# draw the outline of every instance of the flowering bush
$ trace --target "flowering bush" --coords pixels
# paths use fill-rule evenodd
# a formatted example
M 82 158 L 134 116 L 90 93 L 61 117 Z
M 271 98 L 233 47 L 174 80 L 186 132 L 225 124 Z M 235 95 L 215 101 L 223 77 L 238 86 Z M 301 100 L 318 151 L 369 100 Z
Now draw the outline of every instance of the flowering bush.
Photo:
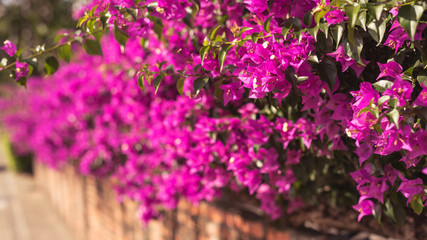
M 118 196 L 139 201 L 141 218 L 145 221 L 160 216 L 163 210 L 175 208 L 179 198 L 184 197 L 195 203 L 205 200 L 210 201 L 227 189 L 247 192 L 259 201 L 261 209 L 275 219 L 306 204 L 314 204 L 323 199 L 336 206 L 352 206 L 359 214 L 359 222 L 365 215 L 374 215 L 379 221 L 384 212 L 394 223 L 402 223 L 407 205 L 419 215 L 427 204 L 426 186 L 427 120 L 427 27 L 426 1 L 267 0 L 224 1 L 196 0 L 166 1 L 94 0 L 83 10 L 76 14 L 81 32 L 63 34 L 58 39 L 58 55 L 71 64 L 62 66 L 53 76 L 29 80 L 27 91 L 20 90 L 2 104 L 4 124 L 12 131 L 15 143 L 24 151 L 33 151 L 39 160 L 57 168 L 70 163 L 77 164 L 83 174 L 115 177 Z M 34 66 L 33 57 L 21 57 L 13 43 L 6 41 L 2 49 L 17 60 L 10 65 L 2 64 L 5 70 L 14 68 L 14 77 L 24 85 Z M 58 69 L 58 60 L 49 56 L 43 66 L 48 76 Z M 81 52 L 75 43 L 81 43 L 86 53 Z

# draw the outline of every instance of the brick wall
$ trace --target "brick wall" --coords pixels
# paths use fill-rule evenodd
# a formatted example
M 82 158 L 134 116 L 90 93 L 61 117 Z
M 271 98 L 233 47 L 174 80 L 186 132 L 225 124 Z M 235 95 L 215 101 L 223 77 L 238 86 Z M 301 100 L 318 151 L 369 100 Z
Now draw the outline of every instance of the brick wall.
M 166 217 L 160 221 L 152 221 L 146 226 L 142 226 L 136 215 L 137 204 L 130 201 L 118 202 L 111 182 L 107 179 L 101 180 L 91 177 L 85 177 L 80 175 L 71 167 L 59 171 L 51 169 L 37 162 L 34 167 L 35 177 L 39 185 L 50 197 L 54 205 L 71 230 L 75 233 L 76 240 L 280 240 L 297 239 L 291 231 L 279 231 L 267 226 L 266 222 L 261 219 L 257 220 L 250 220 L 238 214 L 208 203 L 201 203 L 197 207 L 184 200 L 180 201 L 176 210 L 168 212 Z

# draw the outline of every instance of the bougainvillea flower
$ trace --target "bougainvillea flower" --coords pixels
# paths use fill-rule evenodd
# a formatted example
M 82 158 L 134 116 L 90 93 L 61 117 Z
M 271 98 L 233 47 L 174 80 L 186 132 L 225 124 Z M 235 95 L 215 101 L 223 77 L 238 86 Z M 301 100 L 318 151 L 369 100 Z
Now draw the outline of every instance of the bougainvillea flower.
M 372 177 L 370 183 L 369 181 L 368 185 L 362 186 L 358 185 L 358 189 L 360 194 L 363 196 L 376 199 L 382 203 L 384 203 L 384 192 L 388 190 L 389 188 L 387 184 L 382 178 L 378 178 Z
M 393 168 L 391 164 L 386 164 L 384 168 L 385 176 L 385 177 L 391 184 L 393 186 L 397 177 L 399 173 L 396 169 Z
M 349 92 L 354 96 L 353 110 L 355 110 L 355 114 L 359 114 L 359 111 L 356 111 L 368 106 L 371 102 L 377 102 L 380 97 L 379 92 L 373 88 L 372 84 L 371 84 L 367 82 L 364 82 L 360 84 L 360 90 L 358 91 Z
M 15 76 L 16 80 L 18 80 L 23 77 L 27 77 L 29 71 L 27 63 L 22 63 L 18 61 L 16 63 Z
M 5 40 L 4 42 L 4 46 L 2 47 L 0 47 L 0 49 L 4 50 L 10 57 L 14 56 L 17 50 L 17 48 L 15 44 L 9 40 Z
M 398 79 L 396 78 L 400 78 L 403 76 L 402 69 L 401 65 L 393 61 L 391 61 L 385 64 L 378 63 L 380 69 L 380 73 L 377 78 L 377 80 L 383 77 L 387 77 L 385 76 L 391 77 L 391 80 Z
M 421 92 L 420 92 L 418 96 L 413 103 L 413 106 L 420 106 L 427 107 L 427 89 L 425 86 Z
M 410 38 L 406 32 L 400 25 L 398 21 L 396 20 L 393 24 L 390 30 L 390 33 L 384 44 L 384 45 L 388 46 L 393 49 L 395 49 L 396 54 L 398 50 L 402 47 L 405 42 L 405 41 L 410 40 Z
M 362 143 L 357 149 L 355 152 L 359 157 L 359 164 L 362 165 L 363 163 L 364 162 L 370 158 L 374 151 L 372 147 L 368 144 L 366 143 Z
M 337 8 L 337 9 L 330 11 L 328 11 L 324 17 L 328 24 L 329 25 L 338 24 L 344 21 L 347 21 L 348 19 L 348 18 L 345 14 L 345 12 L 344 12 Z
M 418 163 L 421 160 L 418 158 L 411 158 L 407 156 L 405 156 L 400 159 L 400 162 L 401 160 L 404 164 L 405 162 L 406 168 L 415 167 Z
M 223 97 L 224 105 L 226 105 L 231 101 L 233 100 L 234 101 L 241 99 L 243 95 L 244 91 L 245 90 L 241 87 L 241 83 L 239 82 L 234 82 L 230 84 L 225 84 L 220 86 L 220 90 L 221 88 L 223 91 Z
M 409 180 L 401 176 L 400 177 L 402 180 L 402 182 L 397 190 L 398 191 L 399 191 L 408 199 L 407 204 L 407 206 L 410 202 L 413 196 L 419 194 L 423 194 L 424 190 L 423 189 L 423 182 L 421 178 L 417 178 L 412 180 Z
M 327 55 L 335 58 L 335 60 L 341 63 L 343 72 L 347 70 L 350 67 L 354 70 L 358 78 L 365 68 L 366 67 L 362 65 L 357 62 L 346 54 L 342 45 L 340 45 L 335 52 L 329 53 Z M 362 60 L 364 64 L 367 64 L 368 62 L 364 60 Z
M 361 197 L 358 204 L 353 206 L 354 209 L 359 212 L 358 221 L 360 222 L 363 217 L 368 215 L 372 215 L 374 204 L 374 202 L 368 199 Z
M 395 82 L 391 88 L 385 90 L 384 95 L 388 95 L 399 100 L 399 105 L 397 106 L 405 106 L 406 102 L 410 100 L 413 89 L 412 84 L 407 81 L 403 80 L 400 78 L 396 78 Z

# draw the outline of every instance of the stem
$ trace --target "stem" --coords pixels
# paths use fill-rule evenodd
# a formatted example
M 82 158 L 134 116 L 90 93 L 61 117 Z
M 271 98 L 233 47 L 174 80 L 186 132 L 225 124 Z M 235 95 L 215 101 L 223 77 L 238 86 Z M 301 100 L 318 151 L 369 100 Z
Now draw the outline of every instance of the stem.
M 27 60 L 44 55 L 45 54 L 53 51 L 65 45 L 70 44 L 78 40 L 75 39 L 72 39 L 62 44 L 57 44 L 54 46 L 43 51 L 38 52 L 30 56 L 21 59 L 24 61 Z M 3 71 L 7 70 L 15 66 L 17 61 L 14 62 L 6 66 L 0 70 L 0 72 Z M 97 33 L 102 31 L 104 30 L 97 30 L 99 31 L 94 31 L 94 32 L 90 34 L 86 34 L 85 36 L 82 36 L 82 38 L 86 38 L 90 35 L 96 34 Z

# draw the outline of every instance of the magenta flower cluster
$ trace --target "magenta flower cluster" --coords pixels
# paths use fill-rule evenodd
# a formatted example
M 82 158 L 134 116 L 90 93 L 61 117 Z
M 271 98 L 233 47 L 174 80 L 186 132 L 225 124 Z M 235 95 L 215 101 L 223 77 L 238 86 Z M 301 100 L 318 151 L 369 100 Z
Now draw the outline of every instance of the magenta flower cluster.
M 329 189 L 339 184 L 348 188 L 354 183 L 354 189 L 348 189 L 348 193 L 356 194 L 353 208 L 360 212 L 359 219 L 372 214 L 376 205 L 383 205 L 397 194 L 403 195 L 409 204 L 414 199 L 421 199 L 422 205 L 427 205 L 424 185 L 427 149 L 427 134 L 423 109 L 427 107 L 427 86 L 413 82 L 404 77 L 403 63 L 396 60 L 378 62 L 350 57 L 343 43 L 327 53 L 317 51 L 319 40 L 307 32 L 299 32 L 301 21 L 308 12 L 322 11 L 325 3 L 317 0 L 290 1 L 286 0 L 264 1 L 255 0 L 233 1 L 172 1 L 93 0 L 87 7 L 97 17 L 109 15 L 107 22 L 130 35 L 123 49 L 112 35 L 103 36 L 101 43 L 104 56 L 90 56 L 78 50 L 71 64 L 61 67 L 53 76 L 29 80 L 27 91 L 14 91 L 13 100 L 1 101 L 3 122 L 11 132 L 14 141 L 21 151 L 33 151 L 37 159 L 55 168 L 68 164 L 76 165 L 82 174 L 90 174 L 100 177 L 113 176 L 119 197 L 138 201 L 141 218 L 145 221 L 161 216 L 163 210 L 175 208 L 179 199 L 183 197 L 196 204 L 201 201 L 212 201 L 228 189 L 253 196 L 259 203 L 261 209 L 274 219 L 282 217 L 284 206 L 290 212 L 303 206 L 308 194 L 330 197 Z M 396 19 L 390 26 L 384 45 L 396 52 L 410 45 L 411 39 Z M 226 39 L 231 48 L 222 65 L 215 53 L 209 53 L 201 60 L 199 48 L 216 39 Z M 339 7 L 331 6 L 324 18 L 328 26 L 344 23 L 350 19 Z M 316 67 L 336 65 L 338 74 L 332 75 L 332 83 L 323 80 L 324 69 Z M 225 25 L 212 40 L 205 36 L 219 23 Z M 186 74 L 182 89 L 183 94 L 179 96 L 176 86 L 181 72 Z M 158 89 L 149 85 L 153 78 L 164 73 L 164 77 Z M 426 24 L 419 24 L 413 41 L 420 41 Z M 210 80 L 203 89 L 194 90 L 202 76 Z M 155 76 L 143 75 L 144 93 L 138 85 L 138 76 L 153 71 Z M 12 56 L 13 46 L 6 42 L 2 49 Z M 17 76 L 25 73 L 23 63 L 17 63 Z M 284 21 L 293 20 L 287 33 L 283 34 Z M 166 74 L 158 63 L 165 62 L 164 68 L 173 69 L 174 74 Z M 376 76 L 370 81 L 359 80 L 368 78 L 367 71 L 373 71 Z M 137 72 L 140 66 L 149 66 L 148 70 Z M 133 16 L 123 9 L 137 10 Z M 356 82 L 356 87 L 349 87 L 348 81 Z M 397 17 L 394 8 L 389 15 Z

